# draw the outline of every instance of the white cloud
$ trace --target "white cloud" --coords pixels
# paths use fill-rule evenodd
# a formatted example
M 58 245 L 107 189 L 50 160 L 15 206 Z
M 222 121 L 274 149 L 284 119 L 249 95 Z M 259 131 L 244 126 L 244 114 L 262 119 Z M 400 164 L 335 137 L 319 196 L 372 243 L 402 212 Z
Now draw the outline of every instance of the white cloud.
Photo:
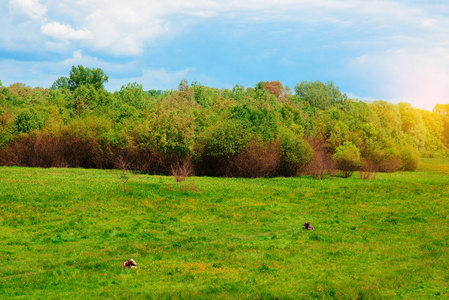
M 10 7 L 14 10 L 27 14 L 30 18 L 40 21 L 44 35 L 63 40 L 90 40 L 85 46 L 91 49 L 104 51 L 117 55 L 126 55 L 131 56 L 142 55 L 147 44 L 157 45 L 157 38 L 184 33 L 194 24 L 200 23 L 205 19 L 216 18 L 222 20 L 226 18 L 240 22 L 292 22 L 292 25 L 300 23 L 321 24 L 331 24 L 342 27 L 351 27 L 360 30 L 366 30 L 368 35 L 376 31 L 377 37 L 379 34 L 398 35 L 395 31 L 417 29 L 408 36 L 414 37 L 418 28 L 425 31 L 444 32 L 444 34 L 436 34 L 440 39 L 447 35 L 448 22 L 446 17 L 435 14 L 433 6 L 424 4 L 416 5 L 412 3 L 388 0 L 319 0 L 233 0 L 229 1 L 209 0 L 169 0 L 165 1 L 149 0 L 98 0 L 94 1 L 50 0 L 40 2 L 36 0 L 10 0 Z M 433 33 L 426 41 L 437 38 Z
M 92 39 L 93 37 L 92 33 L 86 30 L 75 30 L 69 25 L 62 24 L 57 22 L 48 23 L 41 26 L 41 31 L 45 34 L 55 38 L 67 41 L 72 40 L 85 40 Z
M 27 15 L 31 18 L 35 20 L 41 20 L 45 19 L 45 14 L 46 16 L 47 9 L 46 5 L 43 4 L 38 1 L 40 0 L 10 0 L 9 2 L 9 6 L 10 10 L 19 12 Z

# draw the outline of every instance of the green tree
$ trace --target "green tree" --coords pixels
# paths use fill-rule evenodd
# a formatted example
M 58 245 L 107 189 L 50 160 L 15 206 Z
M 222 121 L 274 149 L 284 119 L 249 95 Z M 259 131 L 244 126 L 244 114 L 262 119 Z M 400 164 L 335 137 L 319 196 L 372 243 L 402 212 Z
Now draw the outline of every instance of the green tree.
M 338 121 L 335 125 L 333 129 L 334 130 L 331 130 L 329 138 L 327 140 L 326 147 L 332 152 L 346 140 L 349 133 L 349 129 L 347 125 L 341 121 Z
M 117 98 L 119 99 L 121 103 L 129 105 L 134 107 L 138 109 L 144 109 L 148 107 L 149 103 L 149 94 L 144 91 L 141 84 L 135 83 L 128 83 L 125 87 L 125 85 L 122 86 L 119 92 L 116 93 Z
M 117 114 L 116 119 L 115 119 L 117 123 L 123 123 L 124 120 L 129 119 L 136 119 L 136 118 L 138 115 L 138 110 L 133 106 L 127 105 L 129 104 L 123 103 L 119 108 Z
M 92 69 L 85 67 L 79 64 L 78 67 L 72 66 L 72 70 L 70 72 L 70 77 L 69 81 L 70 89 L 73 90 L 83 85 L 89 85 L 93 86 L 96 90 L 104 89 L 104 84 L 108 82 L 108 77 L 101 68 Z
M 18 132 L 26 133 L 30 131 L 40 129 L 42 128 L 44 123 L 42 119 L 38 114 L 34 108 L 26 108 L 16 116 L 15 121 L 15 126 L 16 124 Z
M 57 136 L 59 135 L 64 124 L 63 120 L 63 116 L 61 116 L 61 112 L 59 108 L 58 107 L 53 105 L 48 108 L 48 117 L 42 130 L 44 132 L 49 134 L 53 136 Z
M 112 102 L 112 95 L 108 92 L 102 89 L 98 90 L 94 86 L 90 85 L 82 85 L 74 91 L 73 96 L 73 107 L 78 115 L 81 115 L 82 113 L 106 107 L 108 105 Z
M 311 106 L 318 109 L 325 110 L 329 109 L 333 106 L 337 106 L 341 107 L 347 99 L 347 95 L 340 92 L 339 88 L 335 86 L 333 82 L 323 83 L 319 81 L 311 82 L 303 81 L 295 86 L 295 93 L 302 101 L 307 103 Z
M 333 157 L 335 162 L 337 166 L 343 173 L 343 177 L 346 178 L 350 177 L 357 168 L 361 166 L 361 161 L 360 152 L 358 148 L 351 142 L 345 142 L 337 148 L 335 153 Z
M 202 107 L 206 108 L 210 108 L 212 105 L 214 101 L 218 96 L 219 95 L 218 90 L 219 89 L 210 88 L 202 85 L 196 82 L 192 82 L 192 88 L 194 92 L 194 98 L 197 103 Z
M 441 116 L 435 112 L 431 112 L 426 110 L 418 110 L 422 117 L 423 123 L 426 129 L 426 146 L 427 154 L 432 156 L 433 155 L 441 154 L 444 150 L 445 147 L 443 143 L 444 124 L 443 120 Z
M 64 76 L 59 78 L 52 84 L 52 85 L 50 89 L 52 90 L 69 89 L 71 88 L 71 82 L 69 78 Z
M 409 142 L 416 148 L 420 150 L 424 150 L 426 142 L 426 129 L 423 123 L 422 117 L 417 109 L 413 108 L 410 104 L 406 103 L 398 103 L 397 106 L 400 113 L 402 126 L 402 130 L 405 135 L 405 139 Z
M 448 147 L 449 147 L 449 104 L 438 104 L 434 107 L 433 112 L 441 116 L 441 117 L 443 121 L 443 127 L 442 140 L 444 144 Z
M 14 120 L 7 110 L 0 106 L 0 149 L 8 145 L 13 138 L 17 133 L 17 127 L 14 122 Z
M 265 140 L 273 140 L 276 134 L 277 130 L 277 123 L 278 119 L 275 113 L 271 110 L 264 108 L 259 109 L 250 107 L 249 105 L 244 104 L 235 106 L 229 109 L 230 115 L 230 122 L 236 122 L 232 120 L 239 120 L 243 122 L 244 126 L 249 133 L 255 134 L 261 137 Z

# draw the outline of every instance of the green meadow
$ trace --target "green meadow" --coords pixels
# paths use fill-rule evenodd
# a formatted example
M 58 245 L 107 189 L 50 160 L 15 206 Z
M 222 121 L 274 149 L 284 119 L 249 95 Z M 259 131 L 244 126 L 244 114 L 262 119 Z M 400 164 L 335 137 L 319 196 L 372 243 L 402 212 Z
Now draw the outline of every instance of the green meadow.
M 173 177 L 132 173 L 126 187 L 130 190 L 126 193 L 118 186 L 122 184 L 119 171 L 86 169 L 0 167 L 0 298 L 50 299 L 91 298 L 210 299 L 440 299 L 449 298 L 449 159 L 424 159 L 419 171 L 413 172 L 377 173 L 374 180 L 361 180 L 357 173 L 347 179 L 336 177 L 316 181 L 309 177 L 252 179 L 197 177 L 178 183 Z M 132 257 L 137 263 L 137 269 L 124 269 L 120 264 Z M 305 222 L 311 222 L 316 230 L 310 232 L 301 228 Z

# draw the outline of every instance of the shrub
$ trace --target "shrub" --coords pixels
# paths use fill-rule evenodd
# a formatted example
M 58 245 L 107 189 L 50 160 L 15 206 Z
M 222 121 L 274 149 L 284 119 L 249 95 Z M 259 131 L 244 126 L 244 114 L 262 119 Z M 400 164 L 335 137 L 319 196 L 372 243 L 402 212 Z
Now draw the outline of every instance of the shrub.
M 24 136 L 16 142 L 15 147 L 16 150 L 19 155 L 20 164 L 24 166 L 35 167 L 58 167 L 63 166 L 64 157 L 61 150 L 59 138 L 43 134 L 36 134 L 38 135 Z
M 396 171 L 400 169 L 402 164 L 402 163 L 401 159 L 397 156 L 393 156 L 382 160 L 378 163 L 378 171 L 382 172 L 391 173 Z
M 65 134 L 60 137 L 56 137 L 43 133 L 38 134 L 22 135 L 5 149 L 5 154 L 7 158 L 3 163 L 9 165 L 14 164 L 22 166 L 35 167 L 83 167 L 108 168 L 112 166 L 111 163 L 112 157 L 107 149 L 102 149 L 95 140 L 82 139 L 78 137 Z
M 350 177 L 355 170 L 361 165 L 360 150 L 351 142 L 345 142 L 337 148 L 335 153 L 333 157 L 336 163 L 338 168 L 343 172 L 343 177 L 346 178 Z
M 323 140 L 315 138 L 316 139 L 310 139 L 309 142 L 314 152 L 314 155 L 312 160 L 305 168 L 301 173 L 305 175 L 310 175 L 314 179 L 325 179 L 329 175 L 331 175 L 336 168 L 335 163 L 332 156 L 329 151 L 325 148 Z
M 400 156 L 402 161 L 401 169 L 405 171 L 415 171 L 418 167 L 420 163 L 420 158 L 418 150 L 409 145 L 406 145 L 406 146 L 402 148 Z
M 183 159 L 192 153 L 195 141 L 194 137 L 194 118 L 191 112 L 169 107 L 165 107 L 161 105 L 157 107 L 147 118 L 145 122 L 134 129 L 137 142 L 148 148 L 153 150 L 161 155 L 168 163 L 174 159 Z
M 80 139 L 91 140 L 97 140 L 100 144 L 104 145 L 110 143 L 109 138 L 110 137 L 109 132 L 113 129 L 113 124 L 111 120 L 108 120 L 106 116 L 97 117 L 95 116 L 89 116 L 85 118 L 80 118 L 72 119 L 63 129 L 64 134 L 67 136 L 74 136 Z
M 283 128 L 279 134 L 278 138 L 280 143 L 281 149 L 282 168 L 281 172 L 285 175 L 290 176 L 294 176 L 298 174 L 305 166 L 309 164 L 313 157 L 314 153 L 312 148 L 307 142 L 297 135 L 290 130 Z
M 150 174 L 162 173 L 166 172 L 166 168 L 164 168 L 162 157 L 155 151 L 146 147 L 142 145 L 137 146 L 120 148 L 114 148 L 114 153 L 116 160 L 122 156 L 125 158 L 125 162 L 129 163 L 128 168 L 130 170 L 135 170 L 140 172 L 144 172 Z
M 249 142 L 247 146 L 237 155 L 231 159 L 228 173 L 232 176 L 244 177 L 248 178 L 265 177 L 275 173 L 279 167 L 281 159 L 280 156 L 280 145 L 278 141 L 264 143 L 258 140 L 254 140 Z
M 376 167 L 374 163 L 370 160 L 369 159 L 365 160 L 361 169 L 359 173 L 359 178 L 365 180 L 370 180 L 375 178 L 376 176 Z
M 392 141 L 389 141 L 385 143 L 374 143 L 369 150 L 364 149 L 363 157 L 367 160 L 371 161 L 373 165 L 375 171 L 391 173 L 396 171 L 400 169 L 402 162 L 399 156 L 400 153 L 395 144 L 394 146 Z
M 249 140 L 249 136 L 242 122 L 237 121 L 235 122 L 221 122 L 206 132 L 203 140 L 204 144 L 204 151 L 206 155 L 219 158 L 230 158 L 237 154 L 247 145 Z
M 240 121 L 232 122 L 225 120 L 216 122 L 216 124 L 209 127 L 200 134 L 196 142 L 195 149 L 195 163 L 198 173 L 202 175 L 213 176 L 222 176 L 229 175 L 229 170 L 230 160 L 236 155 L 238 155 L 247 144 L 250 139 L 250 134 Z
M 171 166 L 170 168 L 170 172 L 172 176 L 174 176 L 176 181 L 179 182 L 185 181 L 187 178 L 194 175 L 194 168 L 190 158 L 185 158 L 182 162 L 178 161 Z

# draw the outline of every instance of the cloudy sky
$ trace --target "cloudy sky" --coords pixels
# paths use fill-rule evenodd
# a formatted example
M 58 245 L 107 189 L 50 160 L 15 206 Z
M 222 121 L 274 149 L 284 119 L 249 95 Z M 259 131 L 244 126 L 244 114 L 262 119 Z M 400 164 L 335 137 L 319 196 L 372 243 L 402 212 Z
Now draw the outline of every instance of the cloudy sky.
M 75 0 L 0 0 L 0 79 L 5 87 L 18 81 L 31 86 L 49 87 L 59 76 L 67 76 L 73 64 L 93 68 L 101 67 L 110 78 L 107 89 L 113 91 L 130 82 L 140 82 L 145 89 L 175 89 L 182 78 L 213 87 L 230 88 L 235 85 L 254 86 L 258 81 L 278 80 L 292 88 L 301 81 L 332 81 L 351 97 L 369 100 L 385 100 L 395 103 L 402 101 L 411 103 L 415 107 L 430 109 L 437 103 L 449 103 L 449 2 L 445 0 L 230 0 L 223 1 L 203 0 Z

